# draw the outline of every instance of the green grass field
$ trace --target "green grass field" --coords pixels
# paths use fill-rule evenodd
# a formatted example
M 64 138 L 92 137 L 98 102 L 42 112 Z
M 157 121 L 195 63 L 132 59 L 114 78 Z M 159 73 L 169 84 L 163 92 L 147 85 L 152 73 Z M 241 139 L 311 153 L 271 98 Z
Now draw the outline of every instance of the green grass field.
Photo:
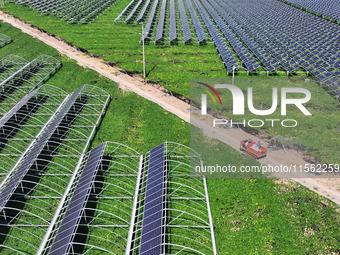
M 340 252 L 339 208 L 333 203 L 302 186 L 292 183 L 278 185 L 274 179 L 209 179 L 208 183 L 211 206 L 214 221 L 216 240 L 219 254 L 336 254 Z M 189 145 L 189 138 L 190 126 L 179 118 L 150 102 L 131 92 L 119 90 L 116 84 L 91 70 L 78 66 L 75 61 L 59 55 L 57 51 L 7 24 L 1 24 L 0 31 L 10 36 L 14 41 L 0 50 L 0 59 L 10 54 L 16 54 L 31 61 L 40 54 L 45 54 L 53 56 L 62 61 L 63 65 L 60 71 L 46 83 L 63 88 L 70 93 L 84 84 L 90 84 L 98 86 L 105 90 L 112 96 L 112 100 L 91 148 L 105 141 L 113 141 L 123 143 L 143 153 L 150 149 L 167 140 Z M 240 165 L 257 163 L 227 146 L 220 144 L 233 161 Z M 12 8 L 13 13 L 24 10 L 22 18 L 36 15 L 36 19 L 40 18 L 40 23 L 47 25 L 46 18 L 35 14 L 29 9 L 8 4 L 8 8 Z M 217 59 L 212 62 L 220 66 L 220 62 L 214 54 L 206 53 Z M 55 29 L 60 29 L 60 33 L 66 28 L 59 24 Z M 125 55 L 116 54 L 117 59 L 125 59 Z M 78 34 L 85 45 L 86 36 Z M 164 70 L 164 75 L 169 75 L 169 71 Z M 73 28 L 81 29 L 81 25 Z M 103 14 L 98 21 L 105 17 Z M 172 48 L 178 50 L 179 53 L 181 48 Z M 116 49 L 118 53 L 123 49 Z M 28 234 L 24 238 L 30 238 Z M 174 77 L 178 78 L 175 72 Z M 65 24 L 68 28 L 72 27 Z
M 106 61 L 114 63 L 125 70 L 130 74 L 136 74 L 141 75 L 142 69 L 142 48 L 139 43 L 141 26 L 134 24 L 113 23 L 114 20 L 124 8 L 129 0 L 120 0 L 90 24 L 83 24 L 75 25 L 69 24 L 52 15 L 42 15 L 27 7 L 6 2 L 5 10 L 21 19 L 63 39 L 75 46 L 85 49 L 93 55 L 101 57 Z M 338 163 L 337 151 L 340 149 L 338 131 L 335 127 L 340 120 L 338 113 L 339 103 L 322 88 L 312 81 L 308 83 L 302 82 L 306 75 L 302 73 L 297 76 L 302 80 L 289 84 L 285 74 L 278 75 L 275 80 L 279 87 L 291 85 L 308 88 L 312 94 L 312 99 L 308 106 L 314 116 L 306 118 L 298 111 L 294 110 L 290 112 L 289 118 L 294 118 L 300 122 L 300 126 L 294 129 L 270 128 L 257 128 L 262 132 L 270 137 L 280 135 L 291 139 L 292 143 L 301 146 L 310 155 L 321 161 L 331 164 Z M 200 46 L 196 44 L 190 45 L 155 45 L 151 44 L 146 46 L 146 56 L 148 79 L 163 85 L 171 91 L 185 96 L 190 97 L 190 80 L 201 78 L 225 78 L 227 73 L 212 43 Z M 267 101 L 271 98 L 271 87 L 269 78 L 267 83 L 262 82 L 268 78 L 266 75 L 254 76 L 249 76 L 240 73 L 241 80 L 236 78 L 236 85 L 245 91 L 248 86 L 254 87 L 256 106 L 262 105 L 266 106 Z M 226 109 L 222 112 L 231 117 L 230 109 Z M 311 139 L 309 134 L 319 134 Z M 244 117 L 258 118 L 248 114 Z M 183 130 L 182 125 L 178 125 L 178 129 Z M 249 79 L 250 83 L 244 82 Z M 269 117 L 279 117 L 275 115 Z
M 48 32 L 57 36 L 78 47 L 86 50 L 93 55 L 101 57 L 106 61 L 114 63 L 128 72 L 128 73 L 142 75 L 142 47 L 139 43 L 141 31 L 141 25 L 135 24 L 113 23 L 114 20 L 126 6 L 131 1 L 127 0 L 120 0 L 90 24 L 86 25 L 82 24 L 75 25 L 69 24 L 52 15 L 42 15 L 36 12 L 31 8 L 11 3 L 6 3 L 4 10 L 17 17 Z M 199 45 L 194 43 L 190 45 L 179 44 L 174 46 L 166 45 L 155 45 L 151 42 L 146 47 L 146 55 L 147 79 L 162 85 L 173 92 L 187 96 L 191 95 L 189 87 L 191 78 L 207 77 L 212 78 L 221 78 L 226 77 L 227 73 L 213 43 L 209 42 L 205 45 Z M 285 77 L 285 73 L 278 75 Z M 245 74 L 240 74 L 240 76 L 248 76 Z M 265 77 L 266 73 L 259 76 Z

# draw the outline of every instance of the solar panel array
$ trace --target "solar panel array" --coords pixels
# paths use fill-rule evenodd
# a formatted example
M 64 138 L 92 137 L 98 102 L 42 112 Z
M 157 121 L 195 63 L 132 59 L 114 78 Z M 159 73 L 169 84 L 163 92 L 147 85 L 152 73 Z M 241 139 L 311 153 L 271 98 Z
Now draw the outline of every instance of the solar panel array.
M 40 85 L 52 75 L 61 67 L 61 63 L 53 57 L 42 55 L 31 62 L 29 62 L 19 57 L 13 55 L 9 55 L 0 61 L 0 68 L 1 72 L 0 77 L 0 100 L 2 107 L 0 110 L 0 117 L 2 117 L 4 113 L 8 111 L 24 96 L 36 87 Z
M 248 0 L 244 0 L 236 3 L 229 2 L 224 4 L 224 9 L 229 11 L 230 15 L 255 39 L 288 71 L 299 68 L 312 74 L 321 82 L 325 83 L 330 89 L 339 95 L 339 83 L 340 77 L 339 66 L 337 64 L 340 60 L 340 52 L 337 45 L 340 38 L 339 29 L 338 25 L 300 10 L 278 1 L 258 1 L 256 5 L 252 2 Z M 336 81 L 329 84 L 326 82 L 334 76 Z
M 195 5 L 203 21 L 206 26 L 213 41 L 216 46 L 216 48 L 220 55 L 227 68 L 227 72 L 232 72 L 234 68 L 237 68 L 237 62 L 219 33 L 208 16 L 200 2 L 196 0 L 194 0 Z
M 221 59 L 229 73 L 236 69 L 236 72 L 243 72 L 252 73 L 265 72 L 269 74 L 280 72 L 290 74 L 305 72 L 316 77 L 318 81 L 339 96 L 340 92 L 340 53 L 338 45 L 340 40 L 339 25 L 277 0 L 261 1 L 242 0 L 238 1 L 206 0 L 187 0 L 169 1 L 171 8 L 163 8 L 167 4 L 163 2 L 162 7 L 158 7 L 158 0 L 148 2 L 142 7 L 143 3 L 136 1 L 130 1 L 130 9 L 126 9 L 116 21 L 124 22 L 127 15 L 131 23 L 137 16 L 136 23 L 147 19 L 147 26 L 146 33 L 140 38 L 158 42 L 173 42 L 175 37 L 177 41 L 202 43 L 212 41 L 215 45 Z M 300 0 L 288 0 L 292 2 L 311 2 Z M 152 11 L 145 5 L 153 5 Z M 323 4 L 325 10 L 329 8 L 328 4 Z M 174 10 L 178 10 L 179 14 L 177 17 Z M 174 19 L 181 20 L 177 24 Z M 339 2 L 334 0 L 331 5 Z M 169 23 L 169 28 L 163 25 Z M 132 9 L 134 14 L 129 16 Z M 337 6 L 332 9 L 337 10 Z
M 26 5 L 43 14 L 47 15 L 54 15 L 70 23 L 89 23 L 114 4 L 116 0 L 59 0 L 55 1 L 43 0 L 38 1 L 34 0 L 10 0 L 10 2 L 14 2 L 22 5 Z
M 183 41 L 186 42 L 190 41 L 192 37 L 191 34 L 188 21 L 187 19 L 187 15 L 184 9 L 184 7 L 183 0 L 178 0 L 178 5 L 180 16 L 182 28 L 183 37 Z M 174 28 L 173 29 L 174 31 Z
M 151 0 L 147 0 L 136 21 L 136 22 L 140 22 L 145 17 L 147 9 L 148 9 L 152 1 Z M 135 4 L 135 0 L 132 0 L 131 4 Z M 116 21 L 119 19 L 114 20 Z
M 82 215 L 84 209 L 94 183 L 94 179 L 99 166 L 100 159 L 102 155 L 104 147 L 104 143 L 91 151 L 85 165 L 76 187 L 64 217 L 59 228 L 52 246 L 48 254 L 59 255 L 67 254 L 69 249 L 69 244 L 71 243 Z
M 94 86 L 84 85 L 70 95 L 55 87 L 48 85 L 36 86 L 55 72 L 60 65 L 58 61 L 47 56 L 42 56 L 30 62 L 13 55 L 0 59 L 1 71 L 1 83 L 4 88 L 12 80 L 32 72 L 33 83 L 24 90 L 2 91 L 7 99 L 0 102 L 1 115 L 0 121 L 0 249 L 5 252 L 27 254 L 56 254 L 98 252 L 112 254 L 132 253 L 149 254 L 152 250 L 156 254 L 161 250 L 176 254 L 186 251 L 197 251 L 214 254 L 214 242 L 211 219 L 208 215 L 206 184 L 202 178 L 197 179 L 202 191 L 196 194 L 202 202 L 200 209 L 206 219 L 197 228 L 203 228 L 204 245 L 198 244 L 193 240 L 189 242 L 191 231 L 182 237 L 183 245 L 169 240 L 170 235 L 177 235 L 174 230 L 179 226 L 170 226 L 173 219 L 165 212 L 170 210 L 171 197 L 166 192 L 178 184 L 168 185 L 170 176 L 169 171 L 176 171 L 183 167 L 183 162 L 178 166 L 169 167 L 176 150 L 183 147 L 177 144 L 166 143 L 157 147 L 144 156 L 123 145 L 115 143 L 106 143 L 97 147 L 87 154 L 87 150 L 109 102 L 110 96 L 102 90 Z M 175 163 L 188 159 L 189 150 L 175 157 Z M 186 173 L 182 172 L 186 177 L 191 173 L 190 166 L 186 165 Z M 186 226 L 180 226 L 181 231 L 192 228 L 190 224 Z M 197 220 L 193 218 L 191 224 L 197 226 Z M 105 236 L 116 236 L 104 241 Z M 192 198 L 184 197 L 185 203 Z M 182 187 L 175 187 L 177 192 Z M 157 217 L 153 214 L 157 209 Z
M 199 156 L 186 147 L 178 144 L 168 142 L 156 147 L 143 156 L 132 149 L 121 144 L 108 142 L 97 147 L 88 153 L 84 158 L 78 173 L 69 192 L 55 223 L 42 250 L 42 254 L 84 254 L 88 253 L 117 254 L 217 254 L 215 245 L 211 219 L 208 215 L 209 208 L 207 204 L 206 181 L 199 176 L 188 178 L 192 173 L 189 163 L 195 160 L 200 163 Z M 195 235 L 200 235 L 200 241 L 196 240 Z
M 133 18 L 136 13 L 136 12 L 140 7 L 143 2 L 143 0 L 140 0 L 134 7 L 133 9 L 128 16 L 125 21 L 126 22 L 130 22 L 131 18 L 132 20 Z
M 312 12 L 323 16 L 339 23 L 340 23 L 340 1 L 338 0 L 284 0 L 285 2 L 299 7 Z
M 163 254 L 164 252 L 162 245 L 162 240 L 164 237 L 164 233 L 165 199 L 166 186 L 165 183 L 165 161 L 164 144 L 161 145 L 151 150 L 150 153 L 148 176 L 147 180 L 144 207 L 142 232 L 140 249 L 139 250 L 139 254 Z
M 0 142 L 0 180 L 1 186 L 11 175 L 10 173 L 25 155 L 27 151 L 33 144 L 47 124 L 58 110 L 64 101 L 67 95 L 65 92 L 55 87 L 48 85 L 44 85 L 33 91 L 23 98 L 6 113 L 2 117 L 0 120 L 0 131 L 1 135 Z M 0 108 L 4 107 L 0 102 Z
M 175 0 L 170 0 L 170 32 L 169 41 L 171 42 L 177 39 L 176 19 L 176 13 L 175 4 Z
M 4 46 L 12 41 L 12 39 L 6 35 L 0 33 L 0 48 Z
M 57 206 L 61 200 L 66 189 L 71 180 L 75 170 L 79 166 L 107 106 L 109 101 L 109 95 L 99 88 L 88 85 L 81 87 L 71 95 L 67 95 L 62 91 L 48 85 L 44 85 L 24 98 L 7 114 L 3 118 L 6 129 L 1 129 L 8 137 L 1 143 L 0 160 L 2 164 L 0 191 L 0 224 L 2 229 L 0 247 L 3 251 L 23 252 L 22 247 L 25 247 L 25 254 L 36 253 L 51 222 Z M 17 124 L 15 133 L 10 133 L 11 127 Z M 13 116 L 8 120 L 8 115 Z M 23 121 L 23 116 L 28 116 Z M 21 240 L 16 240 L 19 235 Z M 19 107 L 20 109 L 14 114 Z
M 156 42 L 162 38 L 163 38 L 164 25 L 165 19 L 166 8 L 167 4 L 167 0 L 162 0 L 161 10 L 160 13 L 157 29 L 155 40 L 155 42 Z
M 55 224 L 43 249 L 43 254 L 67 254 L 71 253 L 80 254 L 92 253 L 111 254 L 121 254 L 125 253 L 129 231 L 129 226 L 132 214 L 133 207 L 133 203 L 138 176 L 138 171 L 141 159 L 139 153 L 121 144 L 115 143 L 105 143 L 95 148 L 86 155 L 83 160 L 79 171 L 74 181 L 73 187 L 67 195 L 63 208 L 58 215 L 58 219 Z
M 4 208 L 5 204 L 6 204 L 28 172 L 32 167 L 35 161 L 36 162 L 38 157 L 42 151 L 47 145 L 51 138 L 54 133 L 58 133 L 60 135 L 58 128 L 61 123 L 66 115 L 72 107 L 74 107 L 75 102 L 78 97 L 80 93 L 82 88 L 80 88 L 70 96 L 63 108 L 58 113 L 35 143 L 16 171 L 10 176 L 9 180 L 5 183 L 1 183 L 2 188 L 0 192 L 0 208 Z
M 155 0 L 153 4 L 152 9 L 147 22 L 145 28 L 144 33 L 141 38 L 141 41 L 147 38 L 148 37 L 151 30 L 152 26 L 154 22 L 155 15 L 158 7 L 159 0 Z
M 210 216 L 210 209 L 207 202 L 208 198 L 205 179 L 200 176 L 194 174 L 193 166 L 197 164 L 201 165 L 202 163 L 199 155 L 181 144 L 166 142 L 149 151 L 144 157 L 142 168 L 139 188 L 138 189 L 139 197 L 136 204 L 135 216 L 131 222 L 134 223 L 130 233 L 132 238 L 130 243 L 128 242 L 126 254 L 217 254 L 216 249 L 212 224 L 212 220 Z M 195 238 L 200 235 L 200 242 Z
M 22 68 L 29 63 L 28 61 L 18 56 L 14 55 L 9 55 L 0 60 L 0 83 L 1 83 L 7 78 Z

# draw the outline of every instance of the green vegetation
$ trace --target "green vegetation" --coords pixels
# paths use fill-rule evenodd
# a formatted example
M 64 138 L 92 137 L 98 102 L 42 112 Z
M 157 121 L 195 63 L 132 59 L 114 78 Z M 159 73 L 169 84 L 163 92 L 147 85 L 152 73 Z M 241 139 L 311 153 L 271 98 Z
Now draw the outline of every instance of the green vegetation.
M 58 51 L 25 34 L 9 25 L 5 23 L 1 25 L 1 31 L 5 33 L 10 34 L 13 39 L 12 43 L 1 49 L 0 54 L 0 59 L 10 54 L 16 54 L 30 61 L 42 54 L 50 55 L 60 60 L 63 65 L 56 75 L 45 83 L 59 87 L 69 93 L 71 93 L 86 83 L 98 86 L 108 92 L 112 98 L 104 119 L 94 142 L 94 146 L 106 141 L 111 141 L 120 142 L 141 152 L 149 150 L 166 140 L 178 142 L 185 144 L 189 144 L 189 124 L 153 103 L 133 93 L 126 91 L 120 91 L 115 83 L 93 71 L 93 70 L 81 67 L 67 57 L 59 55 Z
M 277 184 L 271 179 L 209 179 L 208 184 L 215 229 L 216 240 L 219 254 L 298 254 L 302 253 L 311 254 L 335 254 L 340 252 L 339 210 L 334 204 L 301 186 L 294 184 Z M 189 145 L 189 135 L 190 125 L 157 105 L 146 100 L 131 92 L 118 90 L 116 84 L 93 71 L 79 66 L 76 62 L 58 54 L 56 50 L 6 24 L 1 24 L 1 32 L 11 36 L 13 42 L 0 50 L 0 58 L 12 54 L 16 54 L 30 60 L 42 54 L 50 55 L 62 61 L 63 66 L 59 72 L 47 82 L 59 87 L 70 93 L 84 84 L 90 84 L 98 86 L 110 93 L 112 100 L 92 146 L 93 147 L 105 141 L 113 141 L 123 143 L 143 153 L 148 150 L 167 140 Z M 21 13 L 23 19 L 34 16 L 37 21 L 31 22 L 45 29 L 54 24 L 54 29 L 59 31 L 59 36 L 71 37 L 78 38 L 81 42 L 71 41 L 79 47 L 87 41 L 93 43 L 95 33 L 91 33 L 92 40 L 85 34 L 91 29 L 85 29 L 81 26 L 70 26 L 59 22 L 56 18 L 48 16 L 41 16 L 26 8 L 6 3 L 6 9 L 14 14 Z M 97 42 L 93 47 L 102 47 L 103 51 L 107 50 L 106 46 L 101 44 L 102 40 L 113 38 L 110 33 L 116 29 L 116 33 L 124 37 L 123 28 L 127 30 L 131 28 L 121 25 L 108 29 L 103 25 L 103 34 L 97 36 Z M 236 164 L 257 164 L 257 163 L 225 145 L 219 144 Z M 130 51 L 119 48 L 114 49 L 117 60 L 137 59 L 132 54 L 134 48 L 131 43 Z M 202 48 L 191 46 L 196 52 L 207 51 L 205 57 L 210 56 L 214 59 L 213 63 L 219 66 L 220 62 L 215 54 L 210 53 L 209 45 Z M 38 246 L 31 234 L 17 231 L 15 235 L 19 238 Z M 183 72 L 181 77 L 177 78 L 178 72 L 170 73 L 169 69 L 165 69 L 163 74 L 167 76 L 172 75 L 176 80 L 187 75 Z M 107 16 L 108 12 L 99 18 L 97 22 L 88 27 L 94 26 Z M 179 53 L 182 46 L 176 48 L 164 47 L 170 50 L 174 50 Z M 18 246 L 16 240 L 10 239 L 11 246 Z M 159 50 L 150 48 L 148 54 L 155 53 Z M 25 229 L 41 236 L 35 229 Z M 193 77 L 197 77 L 198 72 L 189 74 Z M 185 90 L 186 86 L 180 84 L 179 88 Z M 72 32 L 68 31 L 71 27 L 78 30 Z M 46 205 L 46 210 L 51 210 L 51 206 Z M 18 249 L 27 250 L 26 245 Z M 218 74 L 223 74 L 222 67 Z M 136 70 L 140 68 L 136 62 Z M 139 26 L 134 29 L 139 31 Z M 184 54 L 183 58 L 189 57 Z M 163 67 L 167 65 L 165 61 Z
M 93 22 L 87 25 L 81 24 L 73 25 L 61 20 L 58 17 L 50 15 L 42 15 L 30 8 L 21 5 L 10 3 L 6 3 L 4 10 L 15 16 L 27 22 L 61 38 L 75 46 L 86 50 L 95 56 L 99 56 L 106 61 L 114 63 L 128 72 L 128 73 L 142 75 L 142 47 L 139 43 L 141 31 L 141 25 L 135 24 L 113 23 L 114 20 L 126 6 L 131 1 L 127 0 L 120 0 L 101 15 Z M 205 77 L 214 78 L 220 78 L 225 77 L 227 73 L 220 58 L 217 53 L 214 45 L 210 41 L 205 45 L 198 45 L 196 42 L 191 45 L 186 45 L 180 44 L 175 46 L 165 45 L 155 45 L 150 41 L 150 45 L 146 45 L 146 55 L 147 77 L 150 81 L 155 82 L 164 86 L 171 91 L 182 95 L 189 96 L 190 91 L 189 87 L 191 78 Z M 285 72 L 279 75 L 285 77 Z M 247 76 L 245 73 L 240 76 Z
M 227 254 L 338 254 L 340 250 L 339 210 L 324 201 L 316 194 L 304 187 L 292 182 L 284 181 L 270 181 L 263 179 L 209 179 L 208 184 L 210 188 L 209 193 L 213 215 L 216 235 L 218 242 L 218 248 L 221 255 L 225 250 Z
M 141 30 L 141 26 L 136 24 L 113 23 L 114 20 L 125 7 L 129 0 L 120 0 L 90 24 L 71 25 L 52 15 L 42 15 L 28 7 L 11 3 L 6 3 L 5 10 L 21 19 L 63 39 L 76 46 L 87 50 L 91 54 L 98 56 L 109 62 L 113 62 L 131 74 L 141 75 L 142 69 L 142 50 L 139 42 Z M 190 97 L 190 78 L 225 78 L 227 74 L 213 44 L 209 43 L 205 45 L 184 45 L 180 44 L 175 46 L 165 45 L 155 45 L 151 44 L 146 46 L 146 52 L 148 79 L 161 84 L 171 91 Z M 270 137 L 274 137 L 278 134 L 291 139 L 293 143 L 300 145 L 312 156 L 321 161 L 333 164 L 338 162 L 337 152 L 340 146 L 337 125 L 339 121 L 338 109 L 339 105 L 326 91 L 313 82 L 306 83 L 299 81 L 291 84 L 295 86 L 301 86 L 309 89 L 312 94 L 312 101 L 307 105 L 313 114 L 312 118 L 307 118 L 294 108 L 286 118 L 295 119 L 299 122 L 298 128 L 290 129 L 277 127 L 273 128 L 257 128 L 262 132 Z M 248 86 L 254 87 L 255 97 L 255 107 L 266 106 L 266 102 L 271 99 L 271 92 L 272 76 L 268 82 L 263 82 L 267 78 L 261 79 L 253 75 L 243 79 L 237 78 L 235 84 L 245 91 Z M 285 74 L 279 74 L 275 80 L 279 87 L 287 86 Z M 140 111 L 139 115 L 146 114 L 143 109 L 132 107 L 132 111 Z M 230 109 L 224 109 L 226 116 L 232 116 Z M 142 129 L 137 130 L 145 134 L 149 132 Z M 178 130 L 183 130 L 183 124 L 178 126 Z M 309 134 L 319 134 L 311 139 Z M 129 119 L 138 124 L 138 120 Z M 253 117 L 248 114 L 245 118 Z M 241 78 L 247 74 L 240 74 Z M 300 78 L 306 74 L 299 74 Z M 143 105 L 149 105 L 146 101 Z M 249 84 L 244 84 L 249 80 Z M 273 118 L 278 116 L 273 114 Z M 115 102 L 119 101 L 118 97 Z

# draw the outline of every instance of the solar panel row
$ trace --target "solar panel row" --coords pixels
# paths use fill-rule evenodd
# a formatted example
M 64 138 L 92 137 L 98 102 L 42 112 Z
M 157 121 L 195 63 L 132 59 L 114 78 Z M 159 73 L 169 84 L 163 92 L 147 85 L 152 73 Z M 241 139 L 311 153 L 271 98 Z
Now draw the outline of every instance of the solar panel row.
M 170 0 L 170 34 L 169 38 L 170 42 L 175 41 L 173 40 L 177 39 L 176 19 L 176 13 L 175 4 L 175 0 Z
M 59 124 L 63 121 L 63 119 L 67 114 L 69 110 L 73 107 L 76 100 L 83 88 L 83 86 L 71 95 L 63 107 L 42 134 L 37 140 L 32 148 L 16 170 L 9 178 L 7 182 L 2 181 L 1 186 L 3 187 L 0 192 L 0 210 L 2 210 L 23 179 L 34 163 L 37 159 L 40 153 L 48 143 L 54 132 L 58 132 L 58 128 Z
M 53 14 L 68 22 L 73 23 L 89 23 L 95 19 L 99 15 L 111 6 L 117 1 L 113 0 L 102 0 L 98 1 L 94 0 L 63 0 L 51 1 L 43 0 L 39 1 L 33 0 L 15 0 L 14 2 L 24 5 L 28 5 L 37 11 L 43 14 Z
M 228 47 L 218 32 L 207 14 L 204 9 L 200 2 L 196 0 L 194 0 L 194 2 L 199 13 L 204 23 L 207 28 L 209 33 L 212 38 L 217 50 L 219 53 L 221 57 L 223 62 L 226 66 L 228 72 L 232 72 L 234 68 L 238 67 L 236 59 L 233 56 Z
M 160 0 L 155 0 L 150 14 L 146 25 L 144 31 L 144 33 L 141 38 L 140 41 L 144 40 L 148 37 L 150 36 L 150 31 L 152 26 L 154 22 L 154 20 L 156 13 L 159 1 Z
M 336 21 L 340 23 L 340 1 L 338 0 L 307 0 L 309 1 L 303 0 L 285 0 L 285 2 L 289 3 L 302 8 L 304 9 L 318 14 Z
M 28 101 L 32 99 L 32 97 L 36 95 L 37 93 L 42 87 L 40 87 L 36 89 L 22 98 L 17 104 L 0 119 L 0 130 L 6 123 L 6 122 L 10 120 L 19 110 L 21 108 L 28 103 Z
M 163 38 L 164 25 L 165 19 L 166 8 L 167 4 L 167 0 L 163 0 L 162 3 L 159 19 L 158 23 L 157 30 L 155 38 L 155 42 L 156 42 L 162 38 Z
M 60 68 L 61 64 L 59 61 L 54 58 L 49 56 L 41 55 L 31 62 L 29 62 L 19 57 L 12 55 L 10 55 L 0 61 L 0 70 L 3 70 L 0 81 L 0 118 L 28 93 L 48 79 Z
M 183 0 L 178 0 L 178 5 L 180 16 L 182 28 L 183 36 L 183 41 L 186 42 L 192 39 L 191 34 L 187 18 L 186 12 L 185 12 Z
M 50 250 L 48 254 L 55 255 L 63 255 L 68 253 L 68 250 L 81 219 L 84 213 L 85 206 L 94 184 L 93 182 L 97 172 L 100 164 L 100 160 L 103 154 L 104 144 L 102 144 L 91 151 L 87 159 L 73 194 L 55 238 Z
M 52 225 L 54 229 L 44 250 L 44 254 L 61 255 L 71 253 L 81 254 L 92 253 L 107 253 L 122 254 L 124 245 L 122 241 L 126 240 L 128 235 L 132 237 L 132 242 L 126 245 L 125 254 L 141 254 L 156 255 L 171 251 L 177 254 L 188 252 L 206 254 L 216 254 L 214 244 L 211 240 L 213 235 L 209 222 L 208 213 L 209 209 L 206 202 L 204 183 L 201 178 L 186 178 L 191 170 L 187 168 L 191 159 L 186 149 L 177 144 L 164 143 L 151 150 L 144 157 L 136 156 L 135 151 L 126 153 L 125 145 L 115 144 L 113 151 L 109 150 L 110 143 L 105 143 L 92 150 L 82 159 L 81 168 L 71 186 L 74 187 L 67 193 L 67 198 L 64 203 L 58 221 Z M 136 213 L 134 215 L 130 206 L 127 211 L 122 211 L 125 206 L 123 195 L 125 190 L 127 197 L 135 194 L 136 206 L 132 207 Z M 198 196 L 193 203 L 179 195 L 183 186 L 187 192 L 191 189 L 190 198 Z M 126 190 L 129 185 L 123 184 L 128 180 L 127 176 L 133 176 L 141 181 L 133 182 L 132 190 Z M 181 234 L 186 232 L 188 236 L 178 236 L 173 232 L 182 222 L 194 228 L 188 227 L 188 233 L 185 226 L 179 226 Z M 94 229 L 100 229 L 101 234 L 106 233 L 110 238 L 103 243 L 103 236 L 96 236 Z M 197 234 L 203 238 L 204 242 L 194 244 L 192 234 Z M 141 220 L 131 221 L 132 227 L 128 225 L 129 215 L 132 220 L 133 215 Z M 167 175 L 174 170 L 173 183 L 169 180 Z M 169 184 L 173 185 L 171 194 L 167 194 Z M 119 204 L 107 203 L 106 199 L 114 200 Z M 177 208 L 181 200 L 185 201 L 183 205 Z M 183 183 L 182 178 L 188 179 L 188 183 Z M 186 219 L 186 215 L 190 215 L 191 220 Z M 174 209 L 169 203 L 175 203 Z M 116 182 L 123 178 L 123 183 Z M 175 157 L 172 165 L 171 157 Z M 87 232 L 90 228 L 94 232 Z M 178 237 L 173 240 L 172 235 Z M 91 242 L 96 239 L 100 242 Z
M 151 255 L 162 254 L 162 236 L 163 232 L 164 224 L 165 194 L 165 160 L 164 143 L 155 148 L 150 151 L 148 175 L 146 188 L 144 210 L 143 223 L 141 241 L 140 249 L 139 254 L 147 254 Z

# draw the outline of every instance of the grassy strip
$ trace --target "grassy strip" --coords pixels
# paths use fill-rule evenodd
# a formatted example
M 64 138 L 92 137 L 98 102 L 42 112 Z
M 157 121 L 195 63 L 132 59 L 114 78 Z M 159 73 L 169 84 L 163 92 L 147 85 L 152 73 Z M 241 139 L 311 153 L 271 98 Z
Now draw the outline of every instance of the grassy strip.
M 277 185 L 271 180 L 263 179 L 259 180 L 247 179 L 212 179 L 208 181 L 212 212 L 214 219 L 217 245 L 220 254 L 261 253 L 299 253 L 303 250 L 310 254 L 340 252 L 339 218 L 334 204 L 326 201 L 314 193 L 302 187 L 284 188 L 287 186 Z M 12 53 L 19 55 L 31 60 L 41 54 L 47 54 L 60 59 L 63 63 L 63 67 L 48 83 L 52 84 L 64 89 L 69 93 L 84 84 L 88 83 L 99 86 L 111 94 L 112 100 L 100 129 L 92 147 L 106 140 L 124 143 L 141 152 L 147 151 L 166 140 L 173 141 L 189 145 L 189 125 L 177 117 L 163 110 L 159 106 L 144 99 L 135 94 L 118 90 L 116 84 L 93 71 L 79 66 L 72 60 L 58 55 L 57 51 L 7 24 L 2 24 L 1 31 L 11 35 L 14 41 L 0 51 L 0 58 Z M 220 145 L 230 156 L 236 164 L 256 164 L 256 162 L 247 158 L 236 151 L 225 145 Z M 233 231 L 233 225 L 240 226 L 238 231 Z M 304 230 L 307 221 L 307 231 Z M 18 237 L 23 236 L 18 233 Z
M 209 179 L 207 184 L 214 188 L 209 191 L 213 216 L 219 251 L 228 251 L 224 254 L 336 254 L 340 252 L 339 209 L 338 211 L 328 203 L 324 203 L 320 197 L 306 188 L 295 183 L 283 181 L 283 184 L 277 185 L 281 181 L 272 182 L 265 179 Z

